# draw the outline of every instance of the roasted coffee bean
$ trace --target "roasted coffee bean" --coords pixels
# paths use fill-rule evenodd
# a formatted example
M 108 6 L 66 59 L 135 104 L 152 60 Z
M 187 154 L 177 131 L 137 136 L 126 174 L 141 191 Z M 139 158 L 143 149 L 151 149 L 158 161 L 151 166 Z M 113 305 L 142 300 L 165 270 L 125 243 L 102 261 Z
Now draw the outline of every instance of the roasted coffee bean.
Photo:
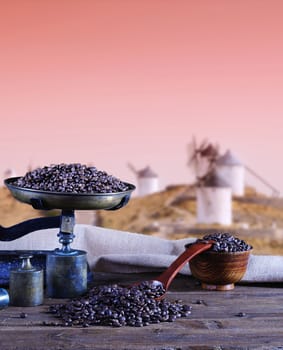
M 80 163 L 68 164 L 60 164 L 45 166 L 26 173 L 23 177 L 18 178 L 13 184 L 20 187 L 44 191 L 56 192 L 79 193 L 113 193 L 126 191 L 128 188 L 127 184 L 115 177 L 97 169 L 96 167 L 89 167 Z
M 213 241 L 215 242 L 212 247 L 211 250 L 217 252 L 236 252 L 247 251 L 252 249 L 252 246 L 251 246 L 244 241 L 228 233 L 216 233 L 212 234 L 206 235 L 201 239 L 196 240 L 199 242 L 204 241 Z
M 138 327 L 146 326 L 153 323 L 168 322 L 172 322 L 181 317 L 188 317 L 191 313 L 191 307 L 187 305 L 183 305 L 180 301 L 170 302 L 164 299 L 160 300 L 155 300 L 166 291 L 159 285 L 150 281 L 145 281 L 138 285 L 130 288 L 123 287 L 116 285 L 111 285 L 95 287 L 90 290 L 86 296 L 74 299 L 64 304 L 51 305 L 48 311 L 62 320 L 62 325 L 67 326 L 78 326 L 87 327 L 94 325 L 117 327 L 127 326 Z

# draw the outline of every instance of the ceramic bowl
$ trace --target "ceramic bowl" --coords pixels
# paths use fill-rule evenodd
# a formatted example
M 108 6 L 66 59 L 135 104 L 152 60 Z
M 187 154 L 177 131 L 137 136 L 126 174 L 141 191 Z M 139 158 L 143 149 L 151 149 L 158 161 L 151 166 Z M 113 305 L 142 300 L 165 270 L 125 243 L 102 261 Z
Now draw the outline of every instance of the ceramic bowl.
M 201 253 L 192 259 L 189 263 L 192 275 L 200 281 L 203 289 L 212 290 L 222 290 L 224 291 L 234 289 L 234 284 L 240 281 L 244 275 L 246 271 L 250 254 L 252 250 L 246 250 L 248 251 L 236 252 L 219 252 L 209 251 Z

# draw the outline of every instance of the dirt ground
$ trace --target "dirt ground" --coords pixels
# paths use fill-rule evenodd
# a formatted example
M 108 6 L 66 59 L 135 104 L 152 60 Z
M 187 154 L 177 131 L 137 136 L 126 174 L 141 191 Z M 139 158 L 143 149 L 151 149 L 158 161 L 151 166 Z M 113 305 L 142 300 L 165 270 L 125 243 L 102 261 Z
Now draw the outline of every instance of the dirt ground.
M 0 190 L 0 225 L 4 227 L 12 226 L 13 225 L 29 219 L 40 217 L 43 215 L 41 211 L 33 209 L 30 205 L 22 203 L 14 199 L 10 192 L 7 188 L 3 187 Z

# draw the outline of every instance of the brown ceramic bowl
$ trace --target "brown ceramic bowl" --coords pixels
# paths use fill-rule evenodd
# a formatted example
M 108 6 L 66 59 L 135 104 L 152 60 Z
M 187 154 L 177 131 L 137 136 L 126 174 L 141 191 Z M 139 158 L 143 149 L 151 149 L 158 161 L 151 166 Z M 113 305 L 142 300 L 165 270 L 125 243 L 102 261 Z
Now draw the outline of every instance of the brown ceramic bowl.
M 240 281 L 244 275 L 246 271 L 250 254 L 252 250 L 240 252 L 222 252 L 206 251 L 194 257 L 189 263 L 192 275 L 200 281 L 203 289 L 212 290 L 230 290 L 234 288 L 234 284 Z

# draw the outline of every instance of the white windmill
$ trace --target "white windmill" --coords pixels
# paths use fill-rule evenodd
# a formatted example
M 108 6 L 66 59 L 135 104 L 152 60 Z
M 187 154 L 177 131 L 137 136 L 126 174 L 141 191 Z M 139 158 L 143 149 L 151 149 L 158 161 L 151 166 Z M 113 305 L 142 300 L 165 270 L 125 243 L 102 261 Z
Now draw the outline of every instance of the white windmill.
M 188 149 L 189 155 L 188 166 L 192 168 L 196 178 L 196 189 L 197 211 L 197 223 L 212 224 L 231 225 L 232 219 L 232 193 L 230 185 L 218 174 L 216 167 L 216 162 L 219 156 L 219 149 L 218 145 L 214 145 L 206 140 L 202 141 L 198 147 L 195 137 L 193 137 L 192 142 L 189 144 Z
M 128 167 L 133 171 L 137 178 L 138 190 L 138 192 L 139 196 L 143 196 L 151 194 L 159 191 L 159 179 L 157 174 L 148 166 L 140 170 L 136 170 L 136 168 L 130 163 L 128 163 Z
M 232 191 L 232 195 L 239 196 L 243 196 L 245 191 L 245 167 L 235 155 L 228 149 L 224 154 L 217 159 L 216 164 L 217 171 L 228 183 L 231 187 Z

